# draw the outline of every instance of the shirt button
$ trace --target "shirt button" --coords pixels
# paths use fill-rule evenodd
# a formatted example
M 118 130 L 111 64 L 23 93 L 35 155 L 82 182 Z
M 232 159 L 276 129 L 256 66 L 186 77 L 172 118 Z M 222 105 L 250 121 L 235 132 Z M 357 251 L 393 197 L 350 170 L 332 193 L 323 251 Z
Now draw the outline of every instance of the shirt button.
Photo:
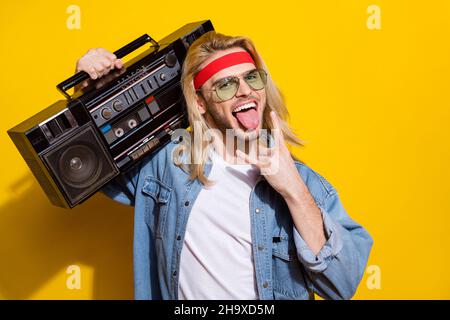
M 259 251 L 261 251 L 265 248 L 264 247 L 263 245 L 259 245 L 258 248 Z
M 179 136 L 178 139 L 173 140 L 173 143 L 176 144 L 177 144 L 183 141 L 183 136 Z
M 181 241 L 181 236 L 179 234 L 176 239 L 179 241 L 180 239 Z
M 185 204 L 185 206 L 189 206 L 190 202 L 188 201 L 186 201 Z
M 256 208 L 255 211 L 256 213 L 260 213 L 260 209 L 258 208 Z
M 269 285 L 267 281 L 266 280 L 263 284 L 264 289 L 265 288 L 268 288 L 268 284 Z
M 174 278 L 177 274 L 177 271 L 174 271 L 173 274 Z

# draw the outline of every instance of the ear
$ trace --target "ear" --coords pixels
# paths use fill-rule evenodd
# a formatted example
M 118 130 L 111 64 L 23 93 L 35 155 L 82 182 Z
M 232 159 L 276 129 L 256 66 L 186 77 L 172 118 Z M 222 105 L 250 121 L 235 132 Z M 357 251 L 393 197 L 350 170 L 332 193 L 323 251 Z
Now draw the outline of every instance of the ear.
M 196 93 L 196 101 L 197 107 L 201 115 L 203 115 L 206 111 L 206 103 L 202 95 L 198 93 Z

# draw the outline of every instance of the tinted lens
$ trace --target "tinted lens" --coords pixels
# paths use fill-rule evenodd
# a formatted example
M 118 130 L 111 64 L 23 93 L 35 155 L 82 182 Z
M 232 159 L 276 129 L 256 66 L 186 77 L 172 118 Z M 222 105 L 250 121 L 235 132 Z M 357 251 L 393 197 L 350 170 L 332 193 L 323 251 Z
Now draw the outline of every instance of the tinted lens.
M 222 81 L 216 85 L 215 90 L 216 92 L 218 97 L 223 101 L 231 99 L 236 93 L 239 85 L 239 79 L 231 78 L 227 78 Z
M 267 77 L 265 71 L 260 69 L 255 69 L 247 74 L 244 78 L 246 82 L 252 89 L 256 90 L 260 90 L 264 88 L 267 80 Z

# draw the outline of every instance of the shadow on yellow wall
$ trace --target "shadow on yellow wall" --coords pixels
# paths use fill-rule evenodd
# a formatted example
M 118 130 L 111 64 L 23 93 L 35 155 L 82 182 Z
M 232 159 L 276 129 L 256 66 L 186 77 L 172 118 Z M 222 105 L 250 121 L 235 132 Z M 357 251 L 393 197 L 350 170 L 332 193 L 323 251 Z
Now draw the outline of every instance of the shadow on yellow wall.
M 72 298 L 81 299 L 89 298 L 100 299 L 133 299 L 132 255 L 133 209 L 117 204 L 102 194 L 98 194 L 83 204 L 71 210 L 63 209 L 51 205 L 31 173 L 10 186 L 15 193 L 24 185 L 30 185 L 12 200 L 4 204 L 0 209 L 0 295 L 7 299 L 49 298 L 60 299 Z M 66 279 L 71 275 L 65 272 L 70 265 L 87 266 L 94 271 L 92 276 L 83 277 L 83 267 L 81 267 L 81 290 L 72 290 L 66 287 Z M 37 291 L 56 276 L 53 286 L 43 296 L 32 296 Z

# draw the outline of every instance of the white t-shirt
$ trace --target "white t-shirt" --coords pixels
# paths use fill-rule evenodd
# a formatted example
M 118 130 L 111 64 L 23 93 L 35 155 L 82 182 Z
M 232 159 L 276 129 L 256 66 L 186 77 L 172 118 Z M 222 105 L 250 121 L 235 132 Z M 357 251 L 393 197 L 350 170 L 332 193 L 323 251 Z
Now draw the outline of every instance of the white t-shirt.
M 230 165 L 219 154 L 212 152 L 212 159 L 213 165 L 208 179 L 215 182 L 211 187 L 202 189 L 194 204 L 189 217 L 181 256 L 178 295 L 178 299 L 247 299 L 251 300 L 258 299 L 252 251 L 249 200 L 250 194 L 260 174 L 259 170 L 255 167 L 250 165 Z

